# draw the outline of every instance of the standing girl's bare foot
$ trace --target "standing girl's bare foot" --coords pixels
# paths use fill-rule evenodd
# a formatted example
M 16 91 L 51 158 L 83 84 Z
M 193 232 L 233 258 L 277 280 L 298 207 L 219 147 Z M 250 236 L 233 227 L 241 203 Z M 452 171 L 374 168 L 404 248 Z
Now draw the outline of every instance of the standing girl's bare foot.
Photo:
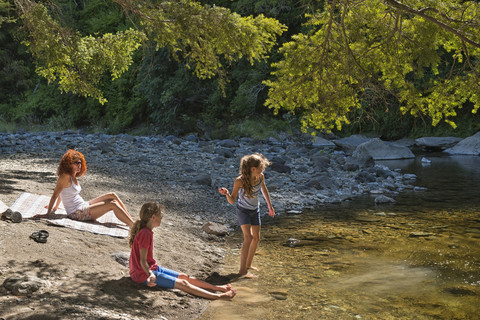
M 252 266 L 246 268 L 249 269 L 256 271 L 259 271 L 259 268 Z
M 254 274 L 250 273 L 245 273 L 247 274 L 240 274 L 240 278 L 246 278 L 250 279 L 253 278 L 257 278 L 258 276 Z

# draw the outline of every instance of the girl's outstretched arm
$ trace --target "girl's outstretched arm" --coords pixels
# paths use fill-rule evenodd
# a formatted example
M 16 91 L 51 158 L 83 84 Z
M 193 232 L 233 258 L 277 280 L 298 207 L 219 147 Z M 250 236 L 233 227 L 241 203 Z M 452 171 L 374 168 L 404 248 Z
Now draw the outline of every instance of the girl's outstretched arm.
M 273 206 L 271 202 L 270 196 L 267 188 L 266 185 L 264 176 L 262 174 L 262 179 L 261 190 L 264 197 L 267 203 L 269 211 L 269 215 L 272 217 L 276 216 L 275 215 L 275 212 Z
M 240 178 L 237 178 L 234 183 L 233 189 L 231 194 L 229 193 L 227 189 L 222 187 L 218 189 L 219 193 L 226 196 L 227 200 L 230 204 L 234 204 L 238 196 L 239 189 L 242 185 Z

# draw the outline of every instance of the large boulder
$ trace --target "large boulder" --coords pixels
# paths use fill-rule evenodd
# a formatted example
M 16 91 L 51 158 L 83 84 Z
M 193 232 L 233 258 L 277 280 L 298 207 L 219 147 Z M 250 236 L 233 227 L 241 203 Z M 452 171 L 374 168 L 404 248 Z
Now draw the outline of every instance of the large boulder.
M 358 146 L 354 151 L 352 156 L 357 158 L 362 159 L 368 158 L 368 156 L 372 157 L 375 160 L 386 160 L 401 159 L 414 158 L 415 156 L 409 148 L 397 145 L 393 143 L 385 142 L 378 138 L 375 138 Z
M 480 155 L 480 132 L 478 132 L 474 135 L 464 139 L 451 148 L 444 150 L 447 153 L 454 155 Z
M 351 155 L 359 145 L 366 142 L 371 140 L 371 139 L 362 135 L 352 135 L 352 136 L 340 139 L 333 140 L 334 143 L 340 148 L 348 155 Z
M 326 139 L 316 136 L 312 144 L 313 147 L 321 148 L 325 148 L 332 149 L 336 147 L 335 143 L 332 142 Z
M 415 140 L 416 145 L 425 149 L 436 150 L 442 150 L 453 147 L 454 146 L 463 139 L 455 137 L 423 137 Z

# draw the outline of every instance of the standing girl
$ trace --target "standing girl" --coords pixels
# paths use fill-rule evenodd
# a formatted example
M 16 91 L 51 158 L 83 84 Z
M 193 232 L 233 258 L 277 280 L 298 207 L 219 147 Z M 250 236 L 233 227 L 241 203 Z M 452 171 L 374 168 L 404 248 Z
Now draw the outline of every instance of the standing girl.
M 261 190 L 268 206 L 269 214 L 272 218 L 276 215 L 271 202 L 269 193 L 265 183 L 264 170 L 271 163 L 261 154 L 256 153 L 242 157 L 240 164 L 239 176 L 235 179 L 231 195 L 226 188 L 218 188 L 221 194 L 226 196 L 227 200 L 230 204 L 234 204 L 238 196 L 238 202 L 236 208 L 237 217 L 243 233 L 244 239 L 241 250 L 240 268 L 239 274 L 244 275 L 248 275 L 248 269 L 259 270 L 252 266 L 252 261 L 259 242 L 260 234 L 260 212 L 259 191 Z
M 112 210 L 118 219 L 126 224 L 130 227 L 133 225 L 133 220 L 122 202 L 114 192 L 102 195 L 88 202 L 84 201 L 80 195 L 81 187 L 77 179 L 86 173 L 87 167 L 84 155 L 76 150 L 70 149 L 63 156 L 57 169 L 58 180 L 48 206 L 47 214 L 43 215 L 36 215 L 35 218 L 47 217 L 56 211 L 62 201 L 67 213 L 67 217 L 71 219 L 83 221 L 90 220 L 95 220 L 108 212 Z
M 152 202 L 148 202 L 143 205 L 140 211 L 140 219 L 136 221 L 130 231 L 129 243 L 131 250 L 129 263 L 130 275 L 133 281 L 151 286 L 158 286 L 171 289 L 175 288 L 194 295 L 209 299 L 232 299 L 236 294 L 236 289 L 232 289 L 230 284 L 219 286 L 213 285 L 189 276 L 157 265 L 153 257 L 153 229 L 160 226 L 162 219 L 161 207 L 158 203 Z M 220 293 L 212 292 L 210 291 L 220 291 Z

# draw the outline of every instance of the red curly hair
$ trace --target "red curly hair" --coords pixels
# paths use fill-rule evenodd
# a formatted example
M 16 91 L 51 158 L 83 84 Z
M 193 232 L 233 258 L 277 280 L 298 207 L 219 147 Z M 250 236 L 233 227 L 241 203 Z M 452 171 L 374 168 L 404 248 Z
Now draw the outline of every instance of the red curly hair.
M 63 156 L 61 160 L 57 169 L 57 175 L 59 176 L 65 173 L 72 175 L 73 175 L 73 164 L 74 162 L 79 160 L 82 162 L 81 166 L 81 170 L 76 175 L 76 177 L 80 177 L 84 175 L 86 173 L 87 169 L 86 161 L 84 156 L 81 152 L 71 149 L 70 148 Z

